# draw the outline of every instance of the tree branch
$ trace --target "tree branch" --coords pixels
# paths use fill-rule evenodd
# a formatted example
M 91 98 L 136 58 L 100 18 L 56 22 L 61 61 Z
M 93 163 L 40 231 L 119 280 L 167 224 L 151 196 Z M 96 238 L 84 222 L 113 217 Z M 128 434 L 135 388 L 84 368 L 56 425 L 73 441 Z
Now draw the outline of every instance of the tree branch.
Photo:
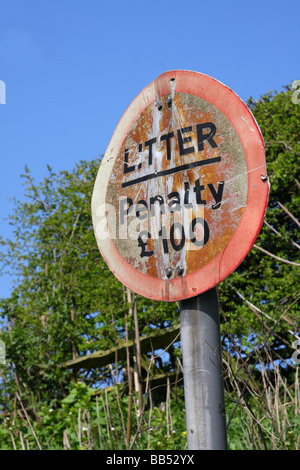
M 273 227 L 265 220 L 264 219 L 264 224 L 279 237 L 282 237 L 282 235 Z M 291 242 L 296 248 L 300 249 L 300 246 L 295 242 L 291 240 Z
M 279 206 L 283 209 L 296 224 L 300 227 L 300 223 L 299 222 L 296 218 L 296 217 L 293 216 L 283 204 L 278 201 Z
M 298 263 L 293 262 L 288 260 L 286 260 L 275 255 L 271 253 L 259 246 L 255 244 L 254 243 L 253 247 L 272 257 L 277 260 L 286 264 L 292 265 L 300 267 L 300 264 Z

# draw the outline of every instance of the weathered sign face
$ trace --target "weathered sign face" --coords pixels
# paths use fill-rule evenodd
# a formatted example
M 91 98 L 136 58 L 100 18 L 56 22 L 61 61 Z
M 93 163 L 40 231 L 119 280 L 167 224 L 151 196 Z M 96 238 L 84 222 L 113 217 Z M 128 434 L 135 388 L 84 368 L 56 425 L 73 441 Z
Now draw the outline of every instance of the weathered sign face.
M 252 115 L 243 102 L 228 88 L 210 77 L 195 72 L 173 71 L 160 76 L 140 93 L 124 114 L 112 138 L 101 164 L 95 184 L 92 202 L 93 221 L 98 245 L 105 260 L 112 271 L 121 282 L 143 296 L 155 299 L 173 301 L 191 297 L 207 290 L 217 284 L 237 267 L 249 251 L 257 236 L 264 218 L 268 195 L 263 139 Z

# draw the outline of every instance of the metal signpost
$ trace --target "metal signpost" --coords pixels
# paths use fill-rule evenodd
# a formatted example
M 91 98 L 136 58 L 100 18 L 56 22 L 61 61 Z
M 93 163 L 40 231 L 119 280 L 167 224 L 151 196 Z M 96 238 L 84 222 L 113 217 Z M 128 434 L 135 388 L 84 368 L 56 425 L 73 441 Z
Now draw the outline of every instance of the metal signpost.
M 225 450 L 227 446 L 223 379 L 220 336 L 219 314 L 217 288 L 213 288 L 197 296 L 180 302 L 181 342 L 183 359 L 184 387 L 186 410 L 186 419 L 188 448 L 192 450 Z
M 102 161 L 95 183 L 92 201 L 92 212 L 95 234 L 101 254 L 111 270 L 120 281 L 135 292 L 146 297 L 163 301 L 180 301 L 181 321 L 181 334 L 184 374 L 187 430 L 189 449 L 226 449 L 224 398 L 222 376 L 219 319 L 216 286 L 238 266 L 250 250 L 261 228 L 267 204 L 269 188 L 266 170 L 263 138 L 249 109 L 229 88 L 209 76 L 195 72 L 176 70 L 161 75 L 143 90 L 130 105 L 118 124 Z

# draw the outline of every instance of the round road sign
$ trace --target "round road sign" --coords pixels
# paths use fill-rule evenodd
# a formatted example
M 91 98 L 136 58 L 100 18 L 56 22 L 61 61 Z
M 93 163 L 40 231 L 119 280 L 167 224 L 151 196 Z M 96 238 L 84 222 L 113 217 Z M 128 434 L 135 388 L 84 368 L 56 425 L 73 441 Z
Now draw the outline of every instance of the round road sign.
M 168 301 L 176 301 L 195 296 L 217 285 L 239 265 L 251 248 L 261 228 L 267 204 L 269 187 L 266 169 L 263 138 L 251 112 L 238 96 L 227 87 L 211 77 L 196 72 L 177 70 L 162 74 L 142 91 L 129 106 L 116 128 L 101 164 L 95 183 L 92 201 L 92 212 L 95 234 L 101 254 L 111 270 L 121 282 L 137 293 L 149 298 Z

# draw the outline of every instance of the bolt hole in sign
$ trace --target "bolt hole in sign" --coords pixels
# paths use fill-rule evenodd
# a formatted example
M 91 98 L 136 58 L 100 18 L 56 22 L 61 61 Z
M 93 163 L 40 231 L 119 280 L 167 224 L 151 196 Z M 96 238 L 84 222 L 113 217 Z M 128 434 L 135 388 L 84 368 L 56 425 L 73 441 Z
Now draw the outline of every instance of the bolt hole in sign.
M 120 281 L 135 292 L 145 297 L 165 301 L 176 301 L 192 297 L 208 290 L 219 283 L 241 263 L 251 248 L 261 228 L 267 206 L 269 187 L 266 168 L 263 138 L 255 120 L 249 109 L 233 91 L 218 81 L 204 74 L 182 70 L 175 70 L 163 74 L 151 83 L 135 98 L 122 117 L 113 135 L 101 163 L 94 187 L 92 199 L 92 215 L 95 234 L 100 251 L 109 268 Z

